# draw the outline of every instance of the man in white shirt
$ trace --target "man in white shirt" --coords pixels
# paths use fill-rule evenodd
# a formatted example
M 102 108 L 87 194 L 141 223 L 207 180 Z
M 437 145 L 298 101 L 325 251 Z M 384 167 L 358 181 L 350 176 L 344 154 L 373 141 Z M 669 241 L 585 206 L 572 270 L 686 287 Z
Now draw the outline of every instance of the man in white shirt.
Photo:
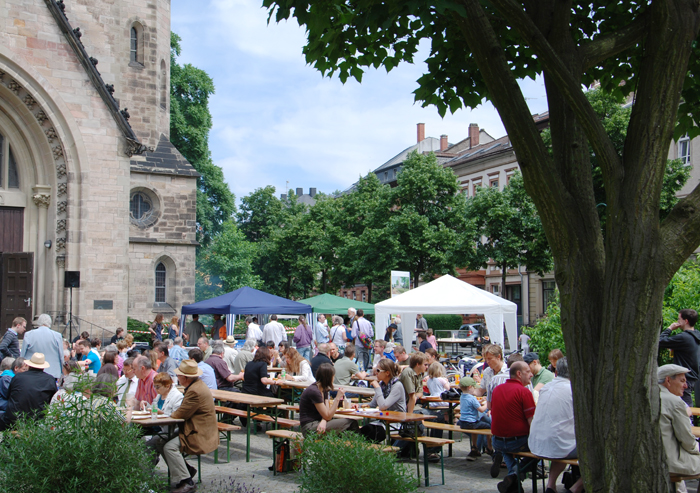
M 257 323 L 257 317 L 252 317 L 248 316 L 245 321 L 247 326 L 246 339 L 254 339 L 258 341 L 262 340 L 263 336 L 262 331 Z
M 138 378 L 135 373 L 134 366 L 134 358 L 127 358 L 123 364 L 123 374 L 116 382 L 117 389 L 118 407 L 128 407 L 127 403 L 129 400 L 134 398 L 138 384 Z
M 239 352 L 235 348 L 236 342 L 234 336 L 228 336 L 225 340 L 224 346 L 224 350 L 223 359 L 226 363 L 229 369 L 229 371 L 233 372 L 235 359 Z
M 275 343 L 275 347 L 278 347 L 280 342 L 288 340 L 285 329 L 283 325 L 277 321 L 277 315 L 274 314 L 270 316 L 270 322 L 267 324 L 265 326 L 262 333 L 262 341 L 266 344 L 271 341 Z
M 528 441 L 528 445 L 532 453 L 539 456 L 554 459 L 577 459 L 577 447 L 576 443 L 573 399 L 567 359 L 564 357 L 557 361 L 556 376 L 550 383 L 543 386 L 539 394 L 539 399 L 531 425 Z M 564 463 L 552 462 L 547 486 L 546 493 L 555 493 L 557 480 L 566 467 Z M 583 483 L 580 477 L 577 482 L 569 489 L 573 493 L 579 493 L 583 488 Z

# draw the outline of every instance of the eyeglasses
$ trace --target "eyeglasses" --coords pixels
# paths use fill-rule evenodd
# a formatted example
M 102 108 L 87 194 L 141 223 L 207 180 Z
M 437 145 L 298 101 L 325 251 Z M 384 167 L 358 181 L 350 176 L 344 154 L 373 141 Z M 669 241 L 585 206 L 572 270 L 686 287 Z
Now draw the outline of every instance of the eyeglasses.
M 154 389 L 159 389 L 164 388 L 164 386 L 159 384 L 155 384 L 154 387 Z

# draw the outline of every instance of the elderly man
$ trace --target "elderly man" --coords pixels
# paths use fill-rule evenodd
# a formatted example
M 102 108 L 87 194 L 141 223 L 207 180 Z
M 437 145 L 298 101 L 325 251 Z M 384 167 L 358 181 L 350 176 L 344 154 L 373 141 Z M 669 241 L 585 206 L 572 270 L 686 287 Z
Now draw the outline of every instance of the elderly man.
M 318 346 L 318 354 L 310 361 L 312 373 L 315 378 L 315 374 L 318 368 L 321 364 L 326 363 L 333 365 L 332 361 L 328 355 L 330 347 L 328 343 L 323 343 Z
M 212 354 L 206 362 L 213 370 L 216 380 L 218 390 L 234 391 L 238 391 L 238 389 L 234 387 L 234 383 L 239 380 L 242 380 L 242 375 L 231 373 L 226 363 L 223 359 L 224 349 L 222 344 L 218 343 L 212 346 Z
M 326 318 L 324 314 L 319 314 L 314 330 L 314 334 L 315 344 L 317 348 L 321 344 L 330 342 L 328 328 L 326 324 Z
M 120 407 L 126 407 L 128 402 L 132 399 L 134 399 L 139 380 L 135 373 L 134 362 L 134 358 L 127 358 L 123 364 L 123 375 L 116 381 L 117 391 L 117 401 Z
M 245 342 L 243 347 L 234 360 L 234 366 L 233 373 L 242 375 L 247 364 L 253 360 L 254 356 L 254 352 L 257 348 L 257 344 L 256 340 L 248 339 Z M 243 384 L 242 380 L 235 381 L 235 386 L 237 389 L 241 389 Z
M 427 320 L 421 315 L 423 314 L 417 314 L 416 317 L 416 327 L 415 331 L 427 331 L 429 327 L 428 324 Z
M 134 361 L 134 369 L 136 377 L 139 379 L 135 396 L 134 409 L 138 410 L 142 409 L 151 404 L 158 395 L 154 387 L 154 378 L 158 373 L 152 369 L 151 359 L 145 356 L 138 356 Z
M 22 317 L 16 317 L 12 323 L 12 327 L 8 329 L 0 344 L 0 360 L 9 357 L 16 358 L 20 357 L 19 341 L 18 340 L 19 336 L 23 335 L 26 330 L 27 321 Z
M 673 364 L 668 364 L 658 368 L 657 374 L 660 393 L 661 413 L 659 425 L 664 449 L 666 453 L 669 472 L 678 474 L 693 475 L 700 473 L 700 452 L 697 441 L 692 432 L 686 406 L 682 398 L 684 391 L 687 387 L 686 374 L 690 373 L 690 369 Z
M 196 455 L 207 454 L 217 449 L 219 444 L 219 434 L 217 428 L 217 422 L 213 397 L 208 387 L 200 378 L 202 371 L 194 360 L 184 360 L 175 371 L 180 385 L 185 387 L 184 396 L 180 407 L 171 414 L 172 418 L 186 420 L 179 427 L 179 436 L 168 441 L 160 440 L 156 441 L 156 448 L 163 457 L 169 468 L 171 477 L 176 485 L 171 493 L 187 493 L 196 491 L 196 486 L 192 479 L 197 471 L 186 463 L 181 453 Z
M 235 349 L 236 343 L 234 336 L 227 336 L 224 343 L 224 352 L 223 359 L 226 363 L 229 369 L 229 371 L 233 372 L 235 359 L 238 354 L 238 350 Z
M 11 380 L 8 392 L 8 401 L 6 410 L 0 420 L 0 432 L 10 428 L 21 414 L 33 419 L 40 417 L 41 413 L 56 392 L 56 381 L 53 376 L 44 371 L 49 365 L 45 358 L 44 354 L 36 352 L 32 355 L 31 359 L 24 361 L 29 368 L 28 371 L 16 374 Z
M 206 384 L 209 389 L 213 390 L 217 390 L 218 388 L 213 368 L 207 364 L 203 360 L 203 355 L 202 351 L 198 348 L 192 348 L 189 353 L 191 359 L 195 361 L 203 373 L 200 378 Z
M 206 362 L 209 357 L 212 353 L 212 350 L 209 341 L 206 337 L 200 337 L 198 341 L 197 342 L 197 347 L 202 351 L 203 355 L 203 361 L 205 361 Z
M 538 354 L 533 352 L 525 354 L 523 358 L 526 363 L 528 363 L 533 374 L 532 380 L 533 390 L 538 391 L 539 392 L 544 386 L 555 378 L 553 373 L 541 365 Z
M 283 325 L 277 321 L 278 317 L 274 314 L 270 316 L 270 322 L 264 326 L 262 339 L 265 344 L 271 341 L 275 343 L 275 347 L 278 347 L 280 342 L 288 340 L 285 329 Z
M 511 366 L 509 372 L 510 378 L 493 389 L 490 402 L 491 406 L 492 420 L 493 446 L 498 455 L 502 455 L 508 468 L 508 476 L 497 485 L 500 493 L 509 493 L 519 491 L 519 480 L 516 474 L 516 459 L 511 453 L 528 451 L 528 437 L 535 410 L 535 403 L 531 391 L 525 387 L 530 384 L 532 372 L 527 364 L 523 361 L 516 361 Z M 524 472 L 531 468 L 537 461 L 524 461 L 520 469 Z M 500 467 L 500 461 L 493 463 L 491 473 L 493 477 L 494 466 Z
M 531 452 L 538 456 L 553 459 L 577 459 L 577 451 L 572 390 L 569 375 L 568 360 L 564 357 L 557 362 L 556 375 L 551 382 L 541 388 L 538 404 L 531 424 L 528 445 Z M 547 493 L 557 493 L 556 485 L 559 477 L 566 467 L 564 463 L 552 462 L 546 492 Z M 580 493 L 583 488 L 583 482 L 581 478 L 569 489 L 570 493 Z
M 170 357 L 174 360 L 179 367 L 180 362 L 186 359 L 190 359 L 187 351 L 184 347 L 184 341 L 182 337 L 176 337 L 173 341 L 173 348 L 169 352 Z
M 61 334 L 51 329 L 52 320 L 50 316 L 46 314 L 42 314 L 37 317 L 38 328 L 25 332 L 21 352 L 21 356 L 29 360 L 33 354 L 38 352 L 44 354 L 46 362 L 49 364 L 47 373 L 57 379 L 61 376 L 62 372 L 63 352 L 63 343 Z

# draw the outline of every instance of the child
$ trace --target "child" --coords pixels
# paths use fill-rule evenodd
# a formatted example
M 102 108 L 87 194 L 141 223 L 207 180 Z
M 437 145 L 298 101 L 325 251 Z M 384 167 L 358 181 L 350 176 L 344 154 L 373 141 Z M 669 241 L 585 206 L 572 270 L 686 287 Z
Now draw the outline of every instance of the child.
M 446 377 L 446 372 L 444 367 L 438 362 L 434 362 L 429 367 L 427 385 L 431 397 L 440 397 L 442 393 L 450 389 L 450 384 Z M 429 407 L 431 408 L 444 406 L 448 406 L 448 403 L 444 402 L 430 402 Z
M 427 341 L 437 352 L 438 347 L 437 346 L 437 342 L 432 329 L 428 329 L 426 332 L 427 337 Z
M 391 360 L 395 362 L 397 361 L 395 356 L 394 351 L 395 344 L 391 342 L 387 342 L 385 347 L 383 351 L 383 357 Z
M 487 406 L 486 401 L 482 406 L 473 394 L 475 389 L 476 383 L 473 378 L 466 376 L 460 379 L 459 385 L 462 392 L 460 399 L 460 405 L 461 413 L 458 423 L 462 429 L 491 429 L 491 418 L 486 414 Z M 479 439 L 483 438 L 483 435 L 471 434 L 471 440 L 472 446 L 470 452 L 467 457 L 467 461 L 473 461 L 481 456 L 480 449 L 478 445 Z M 487 453 L 492 456 L 493 452 L 491 442 L 491 437 L 487 435 Z

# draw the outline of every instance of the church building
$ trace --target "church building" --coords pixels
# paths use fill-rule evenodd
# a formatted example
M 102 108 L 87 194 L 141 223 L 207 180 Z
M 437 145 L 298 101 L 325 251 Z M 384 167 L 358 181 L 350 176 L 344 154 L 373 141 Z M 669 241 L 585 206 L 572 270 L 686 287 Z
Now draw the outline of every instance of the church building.
M 156 313 L 175 314 L 183 304 L 193 303 L 196 241 L 196 190 L 198 173 L 169 141 L 170 81 L 170 0 L 0 0 L 0 295 L 0 337 L 18 315 L 30 320 L 40 313 L 48 313 L 62 323 L 70 310 L 82 329 L 95 332 L 126 326 L 127 316 L 144 321 L 154 320 Z

